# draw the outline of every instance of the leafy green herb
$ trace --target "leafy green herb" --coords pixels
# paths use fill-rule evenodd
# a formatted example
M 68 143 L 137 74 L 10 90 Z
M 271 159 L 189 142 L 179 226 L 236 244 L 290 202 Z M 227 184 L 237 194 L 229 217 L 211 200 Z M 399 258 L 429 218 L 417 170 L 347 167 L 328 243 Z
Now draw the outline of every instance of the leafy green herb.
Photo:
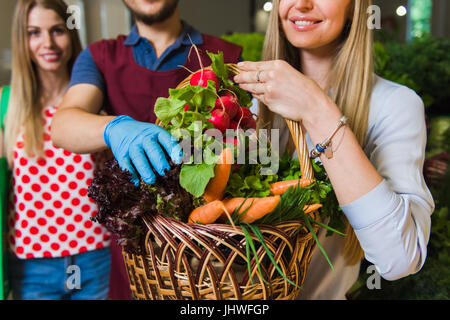
M 209 181 L 214 175 L 214 164 L 202 163 L 198 164 L 183 164 L 181 168 L 180 177 L 180 185 L 187 191 L 196 197 L 200 197 L 204 192 Z
M 311 233 L 317 245 L 323 254 L 330 266 L 333 272 L 334 272 L 334 268 L 327 254 L 322 245 L 321 245 L 312 225 L 309 217 L 305 214 L 303 210 L 298 210 L 303 217 L 303 219 L 308 229 Z
M 228 68 L 224 62 L 223 52 L 219 52 L 218 54 L 214 54 L 210 52 L 206 51 L 208 55 L 212 61 L 211 67 L 216 76 L 220 79 L 222 83 L 226 83 L 228 79 L 229 75 Z
M 232 197 L 264 197 L 270 195 L 270 184 L 277 181 L 277 175 L 262 175 L 260 170 L 264 167 L 260 164 L 243 164 L 238 170 L 231 174 L 228 184 L 225 190 L 225 194 Z M 243 180 L 242 177 L 246 177 Z
M 253 284 L 251 273 L 250 259 L 249 248 L 250 248 L 253 253 L 256 263 L 258 272 L 262 280 L 267 283 L 267 282 L 264 278 L 261 269 L 261 267 L 257 252 L 252 238 L 250 233 L 246 228 L 244 224 L 243 225 L 242 223 L 241 228 L 243 230 L 246 241 L 247 258 L 247 262 L 249 273 L 249 277 L 252 284 Z
M 289 279 L 288 279 L 275 260 L 271 251 L 267 246 L 265 242 L 264 237 L 261 232 L 259 228 L 255 225 L 249 224 L 246 225 L 251 229 L 258 239 L 264 248 L 267 255 L 280 275 L 288 282 L 295 286 L 295 288 L 299 286 L 293 282 Z
M 181 100 L 164 98 L 158 98 L 155 104 L 154 109 L 155 113 L 160 120 L 165 126 L 184 109 L 185 102 Z

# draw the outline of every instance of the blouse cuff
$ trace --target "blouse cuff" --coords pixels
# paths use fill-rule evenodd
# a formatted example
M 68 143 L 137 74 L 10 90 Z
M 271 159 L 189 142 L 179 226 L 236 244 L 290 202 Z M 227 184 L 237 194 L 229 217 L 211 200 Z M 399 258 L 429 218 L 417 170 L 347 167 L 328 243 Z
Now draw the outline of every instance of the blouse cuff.
M 397 196 L 397 194 L 390 189 L 386 180 L 384 179 L 381 183 L 372 190 L 363 196 L 351 203 L 346 205 L 340 206 L 354 230 L 359 230 L 365 228 L 373 224 L 392 213 L 397 209 L 401 202 L 401 198 Z

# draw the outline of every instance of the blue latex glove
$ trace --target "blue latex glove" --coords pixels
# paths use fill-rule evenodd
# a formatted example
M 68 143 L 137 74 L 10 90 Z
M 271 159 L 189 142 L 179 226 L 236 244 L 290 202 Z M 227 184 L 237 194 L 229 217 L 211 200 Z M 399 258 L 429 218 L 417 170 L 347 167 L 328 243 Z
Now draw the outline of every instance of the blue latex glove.
M 152 184 L 156 181 L 156 177 L 151 167 L 152 166 L 159 175 L 164 176 L 166 171 L 170 170 L 170 166 L 162 148 L 164 148 L 174 163 L 179 164 L 183 156 L 181 147 L 171 134 L 157 125 L 137 121 L 128 116 L 121 115 L 115 118 L 108 123 L 104 131 L 104 139 L 106 143 L 111 149 L 121 169 L 129 171 L 132 175 L 132 180 L 137 186 L 139 183 L 138 173 L 147 184 Z

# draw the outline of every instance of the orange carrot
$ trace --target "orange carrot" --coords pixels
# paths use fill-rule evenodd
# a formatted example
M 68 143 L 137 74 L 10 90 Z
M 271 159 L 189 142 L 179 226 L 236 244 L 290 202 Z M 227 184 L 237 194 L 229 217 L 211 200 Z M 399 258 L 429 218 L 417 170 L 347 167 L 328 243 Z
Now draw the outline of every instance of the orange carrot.
M 245 198 L 239 197 L 235 198 L 231 198 L 223 200 L 223 203 L 227 212 L 231 214 L 234 210 L 238 208 L 245 200 Z M 244 204 L 243 204 L 240 211 L 238 212 L 240 213 L 245 210 L 245 208 L 248 203 Z
M 214 176 L 209 182 L 204 192 L 203 197 L 207 203 L 217 200 L 222 200 L 223 196 L 230 174 L 233 154 L 231 148 L 224 148 L 221 153 L 218 162 L 215 166 L 214 171 Z
M 314 211 L 317 210 L 322 207 L 322 204 L 313 204 L 309 205 L 305 205 L 303 208 L 304 213 L 308 214 L 309 213 Z
M 224 212 L 224 205 L 221 200 L 216 200 L 199 207 L 193 210 L 189 216 L 188 223 L 193 223 L 210 224 L 215 222 Z
M 225 209 L 230 213 L 240 207 L 238 214 L 240 214 L 240 221 L 242 222 L 251 223 L 261 218 L 267 214 L 273 211 L 278 204 L 281 199 L 279 195 L 260 198 L 248 198 L 246 201 L 245 198 L 232 198 L 224 201 Z
M 298 186 L 302 187 L 306 187 L 315 181 L 312 179 L 294 179 L 296 180 L 291 180 L 276 182 L 271 184 L 270 186 L 270 190 L 272 195 L 280 195 L 287 191 L 291 186 L 295 188 Z

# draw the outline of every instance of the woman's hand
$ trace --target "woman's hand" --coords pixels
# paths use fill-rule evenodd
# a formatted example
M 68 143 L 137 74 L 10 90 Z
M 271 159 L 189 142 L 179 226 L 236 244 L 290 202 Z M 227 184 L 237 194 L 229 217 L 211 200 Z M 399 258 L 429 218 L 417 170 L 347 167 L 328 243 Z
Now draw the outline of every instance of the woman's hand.
M 305 125 L 314 123 L 321 112 L 326 110 L 332 101 L 315 81 L 305 76 L 286 62 L 281 60 L 274 61 L 254 62 L 241 62 L 238 65 L 241 70 L 240 74 L 234 77 L 234 81 L 239 84 L 242 89 L 248 91 L 256 98 L 263 103 L 273 112 L 278 114 L 284 118 L 296 121 L 302 120 Z

